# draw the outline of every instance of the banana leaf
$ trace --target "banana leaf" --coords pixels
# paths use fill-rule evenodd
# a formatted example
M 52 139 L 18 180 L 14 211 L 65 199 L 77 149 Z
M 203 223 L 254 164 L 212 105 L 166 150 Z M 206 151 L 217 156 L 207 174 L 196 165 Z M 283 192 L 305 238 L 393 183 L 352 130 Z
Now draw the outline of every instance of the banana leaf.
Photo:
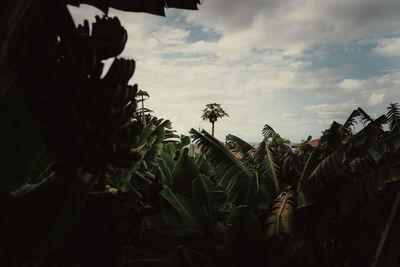
M 188 136 L 181 136 L 180 141 L 181 139 L 181 146 L 184 147 L 190 144 L 190 137 Z
M 171 185 L 171 171 L 163 159 L 159 159 L 159 157 L 156 161 L 155 167 L 157 179 L 158 180 L 163 184 L 167 185 Z
M 176 192 L 189 197 L 192 195 L 192 181 L 197 177 L 199 172 L 193 158 L 189 157 L 187 147 L 181 150 L 180 156 L 173 169 L 171 173 L 171 181 L 173 190 Z
M 248 190 L 245 185 L 250 186 L 253 182 L 258 183 L 256 177 L 251 169 L 250 169 L 232 154 L 233 153 L 220 142 L 205 131 L 204 130 L 200 133 L 193 129 L 190 130 L 193 140 L 199 144 L 208 161 L 213 165 L 214 169 L 218 176 L 218 181 L 226 190 L 229 199 L 233 201 L 239 201 L 238 204 L 244 204 L 243 199 L 239 199 L 239 194 Z M 255 180 L 249 183 L 249 178 Z M 257 184 L 255 188 L 259 188 Z
M 387 115 L 389 123 L 389 128 L 392 133 L 400 131 L 400 108 L 398 103 L 391 103 L 389 107 L 387 108 L 388 110 Z
M 217 242 L 217 238 L 216 221 L 214 213 L 215 207 L 225 202 L 226 198 L 225 192 L 215 186 L 207 177 L 203 175 L 199 175 L 196 179 L 193 180 L 192 187 L 192 196 L 193 200 L 201 206 L 204 207 L 207 212 L 207 216 L 210 222 L 212 232 L 215 242 Z
M 234 135 L 230 134 L 228 134 L 227 139 L 228 145 L 232 145 L 233 147 L 233 151 L 236 152 L 240 153 L 241 157 L 243 158 L 247 157 L 249 152 L 255 148 L 240 138 Z
M 261 235 L 261 225 L 260 221 L 256 215 L 252 212 L 248 206 L 239 206 L 234 210 L 232 211 L 231 215 L 227 218 L 226 222 L 228 227 L 225 233 L 224 238 L 224 246 L 238 246 L 242 247 L 256 242 L 260 239 Z
M 107 13 L 109 8 L 132 12 L 144 12 L 156 15 L 165 16 L 165 12 L 164 9 L 168 7 L 172 8 L 176 8 L 194 10 L 198 10 L 197 5 L 201 2 L 198 0 L 150 0 L 130 1 L 126 0 L 122 1 L 116 1 L 94 0 L 68 0 L 67 3 L 73 5 L 78 6 L 81 4 L 85 4 L 92 5 Z
M 295 233 L 295 227 L 296 199 L 294 195 L 291 191 L 281 193 L 276 199 L 275 203 L 269 213 L 267 218 L 265 222 L 265 227 L 264 236 L 265 240 L 269 240 L 272 238 L 281 239 L 282 235 L 292 237 L 294 237 Z
M 309 156 L 304 166 L 297 184 L 297 188 L 296 190 L 298 202 L 297 200 L 297 209 L 298 209 L 310 206 L 316 203 L 313 194 L 313 189 L 312 187 L 313 183 L 311 182 L 306 181 L 306 177 L 310 177 L 309 176 L 314 169 L 315 169 L 319 162 L 319 156 L 317 151 L 313 151 Z
M 207 152 L 207 150 L 214 152 L 207 154 L 210 158 L 214 165 L 224 167 L 235 167 L 239 172 L 239 170 L 249 177 L 252 176 L 251 170 L 250 170 L 242 163 L 219 141 L 203 130 L 201 133 L 197 132 L 193 127 L 190 132 L 194 141 L 198 142 L 203 152 Z
M 216 186 L 214 184 L 209 178 L 204 175 L 200 175 L 195 179 L 193 180 L 192 185 L 192 197 L 194 201 L 203 206 L 208 206 L 212 208 L 221 204 L 226 200 L 226 195 L 224 191 Z
M 0 221 L 2 239 L 0 242 L 0 247 L 10 249 L 18 253 L 19 257 L 17 260 L 24 260 L 53 251 L 58 248 L 67 237 L 73 232 L 82 212 L 86 205 L 88 194 L 86 186 L 82 179 L 81 170 L 79 167 L 76 172 L 71 172 L 63 174 L 53 174 L 39 184 L 31 185 L 25 185 L 12 193 L 12 198 L 7 205 L 2 205 L 2 213 L 8 215 Z M 7 258 L 3 258 L 3 263 L 7 262 Z
M 159 194 L 176 210 L 187 229 L 192 231 L 195 233 L 206 236 L 209 236 L 210 232 L 210 227 L 209 222 L 201 206 L 194 201 L 182 195 L 177 194 L 172 191 L 169 187 L 164 185 L 164 189 Z
M 386 224 L 379 242 L 372 262 L 370 267 L 395 267 L 399 266 L 400 260 L 400 256 L 398 252 L 400 233 L 400 214 L 399 210 L 400 204 L 400 188 L 398 184 L 397 186 L 398 190 L 392 206 L 391 211 L 387 219 Z
M 197 154 L 195 158 L 195 162 L 198 167 L 200 175 L 201 174 L 208 175 L 212 171 L 212 167 L 205 157 L 204 154 Z
M 187 261 L 191 267 L 216 266 L 216 265 L 213 259 L 205 254 L 197 250 L 192 249 L 181 245 L 182 246 L 178 246 L 178 250 L 184 255 Z
M 272 127 L 270 125 L 266 124 L 265 124 L 262 130 L 263 137 L 267 139 L 272 137 L 276 133 Z
M 264 177 L 266 178 L 264 179 L 269 179 L 273 182 L 275 191 L 275 195 L 280 191 L 280 187 L 278 177 L 278 167 L 274 159 L 268 143 L 267 138 L 264 138 L 263 142 L 261 142 L 254 156 L 255 159 L 259 166 L 260 166 L 258 170 L 262 175 L 259 176 Z
M 370 123 L 356 135 L 322 160 L 306 180 L 313 180 L 318 188 L 323 188 L 325 184 L 334 182 L 340 180 L 352 178 L 351 168 L 348 163 L 356 157 L 364 155 L 369 148 L 376 143 L 380 125 L 386 120 L 385 116 L 381 116 L 381 117 Z
M 0 173 L 0 189 L 9 192 L 15 190 L 27 182 L 27 178 L 32 177 L 32 173 L 33 169 L 43 170 L 49 162 L 40 157 L 40 153 L 43 146 L 38 138 L 39 128 L 38 123 L 26 104 L 23 95 L 25 94 L 22 88 L 14 88 L 13 94 L 8 94 L 6 98 L 2 100 L 2 108 L 0 116 L 0 121 L 2 129 L 0 132 L 0 143 L 1 151 L 0 158 L 1 162 Z

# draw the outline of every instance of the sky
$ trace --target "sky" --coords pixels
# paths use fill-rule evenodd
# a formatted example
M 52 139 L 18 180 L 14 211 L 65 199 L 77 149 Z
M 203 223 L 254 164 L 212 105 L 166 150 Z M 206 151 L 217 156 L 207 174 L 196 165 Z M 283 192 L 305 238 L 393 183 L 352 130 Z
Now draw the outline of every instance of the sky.
M 308 137 L 319 138 L 321 134 L 334 120 L 342 124 L 354 109 L 360 107 L 374 118 L 386 113 L 386 106 L 400 101 L 400 0 L 294 0 L 290 1 L 272 0 L 204 0 L 197 11 L 166 9 L 166 17 L 142 13 L 130 13 L 111 9 L 108 16 L 117 16 L 128 33 L 128 42 L 120 57 L 130 58 L 136 60 L 136 71 L 130 82 L 149 93 L 150 99 L 144 103 L 159 118 L 169 119 L 177 133 L 187 135 L 190 128 L 203 129 L 211 133 L 211 123 L 200 120 L 205 104 L 217 102 L 230 116 L 218 120 L 215 125 L 215 137 L 224 142 L 226 134 L 233 134 L 249 142 L 257 142 L 262 140 L 261 130 L 266 123 L 283 137 L 295 143 Z M 82 23 L 84 18 L 93 23 L 95 15 L 103 15 L 101 11 L 90 6 L 82 5 L 69 8 L 77 24 Z

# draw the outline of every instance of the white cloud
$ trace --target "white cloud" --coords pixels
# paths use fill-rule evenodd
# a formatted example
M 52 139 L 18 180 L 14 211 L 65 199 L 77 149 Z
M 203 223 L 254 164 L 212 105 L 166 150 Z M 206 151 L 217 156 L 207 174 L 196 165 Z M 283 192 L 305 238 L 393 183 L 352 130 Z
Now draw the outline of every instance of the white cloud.
M 293 119 L 297 119 L 301 117 L 300 114 L 290 113 L 284 113 L 280 115 L 282 116 L 280 117 L 284 118 Z
M 400 55 L 400 38 L 384 38 L 379 40 L 378 39 L 377 45 L 374 50 L 375 52 L 388 57 L 393 57 L 391 56 L 399 57 Z
M 305 110 L 310 112 L 310 114 L 314 114 L 320 121 L 325 122 L 331 121 L 335 120 L 339 122 L 345 120 L 346 118 L 352 111 L 353 110 L 357 108 L 357 105 L 352 103 L 346 102 L 348 103 L 322 104 L 307 106 L 306 105 Z
M 382 103 L 384 99 L 384 94 L 379 94 L 373 93 L 369 98 L 367 103 L 371 106 L 375 106 Z
M 400 26 L 398 14 L 400 13 L 400 2 L 396 0 L 384 0 L 380 1 L 368 0 L 354 0 L 350 1 L 342 0 L 328 0 L 324 1 L 312 0 L 278 1 L 267 1 L 259 0 L 247 1 L 219 0 L 217 1 L 205 1 L 200 7 L 200 12 L 187 12 L 189 21 L 212 28 L 223 34 L 228 41 L 233 41 L 232 45 L 237 45 L 236 40 L 245 40 L 247 46 L 277 49 L 281 49 L 292 55 L 299 55 L 306 49 L 315 44 L 346 43 L 350 41 L 373 37 L 400 33 Z
M 345 79 L 338 83 L 338 85 L 339 87 L 347 91 L 351 92 L 358 91 L 362 89 L 363 89 L 364 85 L 364 81 L 356 79 Z
M 322 130 L 334 120 L 343 122 L 354 108 L 367 106 L 370 114 L 382 114 L 385 110 L 383 104 L 400 101 L 400 70 L 370 77 L 362 78 L 350 77 L 360 67 L 349 60 L 314 69 L 314 61 L 329 57 L 330 46 L 352 42 L 359 46 L 366 46 L 372 43 L 378 44 L 374 51 L 384 55 L 397 54 L 395 38 L 382 38 L 388 35 L 400 34 L 400 0 L 385 1 L 354 0 L 319 1 L 315 0 L 275 1 L 254 0 L 250 1 L 206 0 L 197 12 L 185 11 L 173 14 L 184 21 L 185 18 L 196 25 L 169 23 L 167 18 L 138 13 L 128 13 L 112 10 L 110 15 L 117 15 L 130 36 L 122 56 L 136 59 L 136 71 L 131 83 L 138 83 L 140 88 L 149 92 L 151 98 L 146 103 L 156 116 L 170 119 L 178 133 L 186 134 L 191 127 L 210 129 L 209 123 L 199 119 L 206 103 L 219 102 L 231 117 L 219 119 L 216 125 L 216 136 L 222 141 L 227 133 L 234 133 L 247 141 L 260 141 L 262 126 L 267 123 L 283 136 L 293 140 L 302 140 L 310 134 L 317 138 Z M 218 33 L 218 38 L 207 38 L 190 42 L 191 28 L 197 25 L 204 34 Z M 76 12 L 77 20 L 93 16 L 96 12 L 85 9 Z

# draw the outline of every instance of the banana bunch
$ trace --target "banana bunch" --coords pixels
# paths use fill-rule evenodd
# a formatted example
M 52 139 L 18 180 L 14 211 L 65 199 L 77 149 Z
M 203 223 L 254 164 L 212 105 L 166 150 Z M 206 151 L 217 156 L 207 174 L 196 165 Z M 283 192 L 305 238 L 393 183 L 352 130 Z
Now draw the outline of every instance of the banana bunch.
M 105 15 L 101 18 L 96 15 L 96 22 L 92 24 L 92 30 L 91 35 L 88 20 L 85 20 L 83 25 L 78 25 L 78 30 L 82 35 L 89 36 L 93 46 L 97 53 L 97 57 L 101 60 L 117 56 L 121 53 L 125 46 L 127 39 L 127 34 L 126 30 L 122 27 L 120 21 L 116 16 L 112 18 Z
M 84 151 L 82 151 L 89 163 L 94 160 L 98 164 L 111 164 L 120 167 L 129 167 L 134 165 L 140 156 L 131 148 L 134 139 L 140 129 L 139 125 L 131 120 L 137 108 L 135 97 L 138 88 L 136 84 L 132 86 L 127 84 L 134 72 L 135 68 L 135 61 L 121 58 L 115 58 L 111 66 L 104 77 L 100 78 L 99 71 L 102 67 L 98 65 L 98 71 L 88 78 L 87 85 L 87 92 L 84 97 L 86 106 L 83 113 L 84 121 L 81 134 L 84 139 L 93 141 L 83 143 Z
M 122 50 L 126 41 L 126 31 L 121 26 L 118 18 L 96 17 L 96 21 L 93 25 L 91 34 L 88 21 L 78 27 L 76 35 L 61 34 L 54 38 L 55 53 L 49 58 L 54 61 L 54 65 L 49 70 L 49 82 L 44 84 L 44 89 L 35 93 L 34 105 L 40 121 L 44 125 L 41 136 L 41 140 L 48 145 L 59 160 L 71 162 L 84 166 L 84 171 L 95 172 L 110 164 L 119 167 L 133 167 L 139 158 L 138 153 L 132 150 L 132 145 L 140 130 L 140 125 L 132 120 L 137 107 L 135 97 L 139 86 L 128 84 L 135 71 L 135 60 L 114 57 L 113 63 L 104 76 L 102 60 L 108 57 L 118 55 Z

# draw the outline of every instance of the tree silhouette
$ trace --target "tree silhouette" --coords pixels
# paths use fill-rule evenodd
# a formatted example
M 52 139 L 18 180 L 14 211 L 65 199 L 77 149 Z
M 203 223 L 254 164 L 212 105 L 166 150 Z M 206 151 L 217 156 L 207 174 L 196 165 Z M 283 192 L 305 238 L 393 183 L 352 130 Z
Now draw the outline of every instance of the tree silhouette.
M 214 124 L 217 120 L 219 118 L 225 117 L 229 117 L 228 113 L 227 113 L 222 109 L 220 104 L 214 103 L 210 103 L 209 105 L 208 103 L 203 111 L 203 115 L 200 117 L 204 120 L 209 120 L 210 123 L 211 121 L 212 127 L 212 136 L 214 136 Z
M 146 91 L 142 90 L 139 90 L 136 95 L 136 97 L 138 102 L 141 102 L 141 116 L 142 126 L 145 127 L 146 127 L 146 121 L 145 114 L 144 101 L 148 99 L 149 99 L 149 95 Z M 146 97 L 148 98 L 145 98 Z

